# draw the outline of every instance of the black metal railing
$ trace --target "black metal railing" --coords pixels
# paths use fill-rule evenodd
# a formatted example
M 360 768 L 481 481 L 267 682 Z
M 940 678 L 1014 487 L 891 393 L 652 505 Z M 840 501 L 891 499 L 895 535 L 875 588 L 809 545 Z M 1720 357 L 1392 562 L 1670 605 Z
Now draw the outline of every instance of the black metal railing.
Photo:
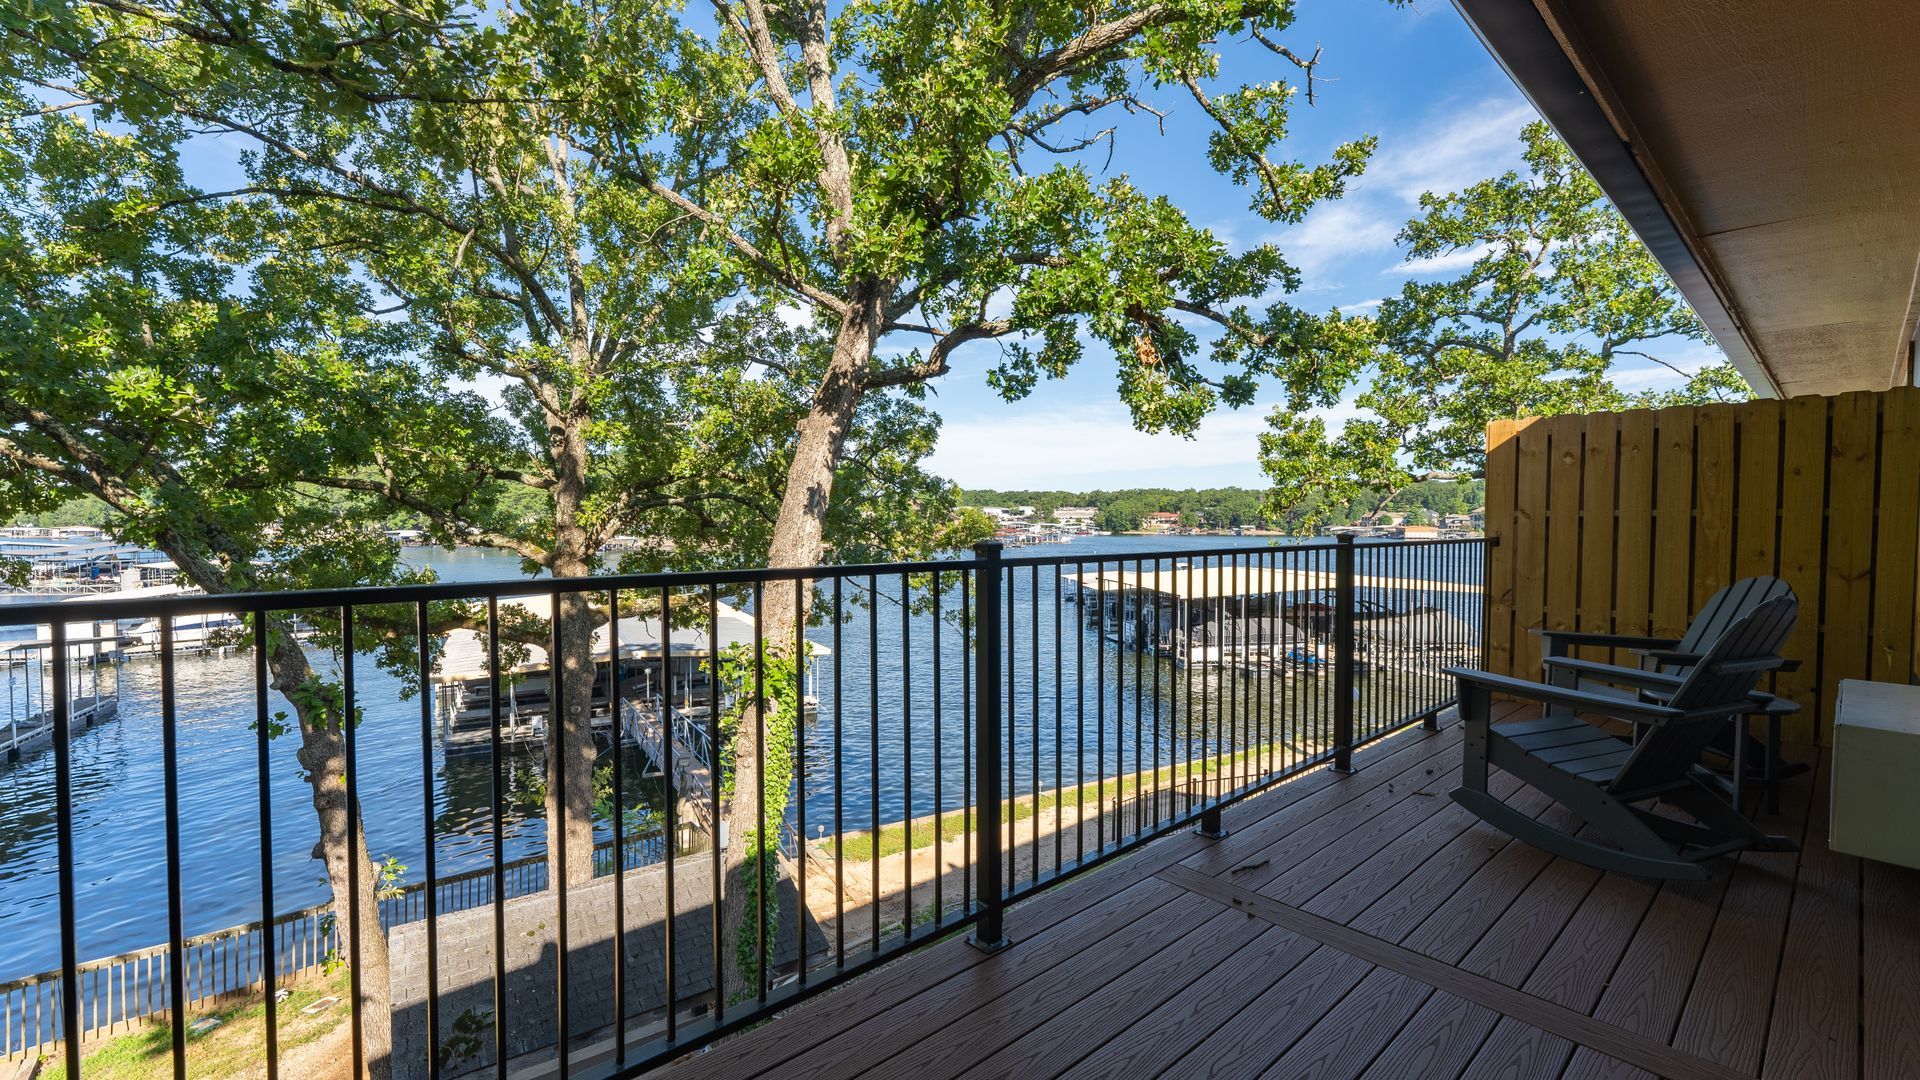
M 1004 947 L 1007 904 L 1177 828 L 1220 834 L 1223 807 L 1318 765 L 1349 769 L 1356 746 L 1446 709 L 1454 693 L 1441 668 L 1480 661 L 1484 541 L 1356 542 L 1004 557 L 997 543 L 952 561 L 48 603 L 7 608 L 10 623 L 46 623 L 54 769 L 48 801 L 60 963 L 31 1047 L 58 1041 L 70 1076 L 85 1076 L 81 1052 L 118 1022 L 81 952 L 102 852 L 75 833 L 76 806 L 111 792 L 76 793 L 66 625 L 156 618 L 162 631 L 155 678 L 120 678 L 122 713 L 138 716 L 151 693 L 162 775 L 165 940 L 138 954 L 152 967 L 143 1013 L 166 1017 L 176 1070 L 184 1068 L 188 1025 L 208 1014 L 262 1001 L 264 1015 L 232 1010 L 230 1022 L 263 1024 L 267 1075 L 280 1075 L 278 993 L 300 972 L 269 943 L 243 942 L 235 985 L 207 995 L 186 963 L 209 940 L 187 894 L 215 850 L 226 900 L 250 895 L 240 930 L 281 925 L 300 885 L 288 875 L 288 849 L 313 841 L 312 809 L 280 790 L 292 753 L 272 739 L 283 706 L 267 658 L 291 618 L 317 633 L 303 648 L 339 696 L 348 808 L 370 851 L 414 850 L 423 872 L 403 881 L 347 848 L 353 890 L 383 897 L 378 928 L 361 925 L 356 895 L 329 927 L 328 954 L 347 963 L 350 997 L 367 1001 L 362 946 L 386 934 L 388 1014 L 350 1010 L 354 1059 L 389 1044 L 393 1076 L 451 1076 L 539 1066 L 629 1076 L 946 934 L 966 928 L 983 948 Z M 544 692 L 510 698 L 516 711 L 567 699 L 560 672 L 529 663 L 518 598 L 551 612 L 579 596 L 595 611 L 595 823 L 608 848 L 627 851 L 633 830 L 676 839 L 592 878 L 548 880 L 545 858 L 563 859 L 567 830 L 547 828 L 544 793 L 568 790 L 564 744 L 530 766 L 526 741 L 561 742 L 568 725 L 503 726 L 503 695 L 545 677 Z M 181 791 L 179 728 L 186 715 L 249 727 L 251 806 L 258 830 L 183 831 L 197 795 Z M 173 619 L 230 612 L 251 620 L 238 652 L 180 682 Z M 479 699 L 443 665 L 453 625 L 477 634 L 486 658 Z M 454 723 L 484 702 L 484 741 Z M 226 715 L 235 679 L 251 685 L 246 708 Z M 759 888 L 749 862 L 766 836 Z M 566 655 L 552 626 L 544 656 Z M 323 918 L 307 897 L 292 912 Z

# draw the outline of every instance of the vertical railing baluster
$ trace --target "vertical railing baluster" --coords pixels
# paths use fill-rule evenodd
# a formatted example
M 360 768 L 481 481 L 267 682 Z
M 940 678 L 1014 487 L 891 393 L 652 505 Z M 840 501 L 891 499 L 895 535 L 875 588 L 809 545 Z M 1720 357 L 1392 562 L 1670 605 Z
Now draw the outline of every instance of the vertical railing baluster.
M 1075 563 L 1075 588 L 1076 628 L 1074 636 L 1076 651 L 1076 823 L 1076 862 L 1085 863 L 1085 799 L 1087 786 L 1085 744 L 1086 717 L 1085 700 L 1085 668 L 1086 604 L 1089 599 L 1085 581 L 1086 565 L 1084 559 Z
M 969 914 L 973 910 L 975 887 L 975 866 L 973 857 L 978 820 L 975 808 L 974 783 L 977 773 L 974 761 L 973 733 L 976 727 L 975 720 L 973 653 L 976 646 L 973 628 L 974 606 L 973 579 L 976 572 L 962 569 L 961 574 L 961 592 L 960 605 L 962 640 L 961 646 L 962 666 L 962 762 L 963 834 L 969 839 L 962 847 L 962 911 Z
M 357 796 L 356 750 L 354 737 L 356 701 L 354 674 L 354 609 L 349 605 L 341 608 L 342 704 L 341 730 L 345 767 L 345 782 L 348 885 L 348 937 L 350 997 L 354 1007 L 351 1016 L 353 1076 L 363 1075 L 365 1066 L 361 957 L 360 886 L 358 859 L 361 826 Z
M 487 637 L 488 641 L 490 782 L 492 858 L 490 883 L 493 912 L 493 1047 L 495 1055 L 495 1073 L 499 1080 L 506 1080 L 508 1068 L 505 903 L 504 821 L 505 799 L 503 744 L 501 729 L 501 686 L 498 609 L 498 595 L 487 596 Z
M 794 749 L 796 828 L 796 877 L 797 915 L 796 922 L 798 983 L 803 987 L 807 986 L 809 963 L 807 930 L 811 910 L 807 900 L 806 875 L 808 856 L 808 839 L 806 833 L 806 739 L 805 694 L 808 659 L 805 632 L 807 615 L 802 590 L 812 590 L 812 581 L 796 579 L 793 585 L 794 652 Z
M 901 700 L 902 766 L 903 771 L 902 816 L 903 843 L 902 858 L 903 880 L 903 911 L 902 926 L 903 940 L 910 942 L 913 936 L 913 887 L 912 864 L 913 847 L 912 770 L 912 677 L 910 583 L 908 573 L 899 574 L 900 596 L 900 659 L 899 676 Z
M 1039 841 L 1041 780 L 1041 719 L 1040 646 L 1039 565 L 1033 562 L 1029 567 L 1029 620 L 1030 678 L 1029 706 L 1031 737 L 1030 742 L 1030 779 L 1031 821 L 1030 838 L 1031 884 L 1037 885 L 1041 878 L 1040 845 Z
M 1166 809 L 1163 800 L 1163 786 L 1159 772 L 1162 746 L 1161 725 L 1161 605 L 1164 592 L 1162 588 L 1161 559 L 1156 555 L 1153 560 L 1152 603 L 1148 642 L 1148 658 L 1153 666 L 1152 692 L 1153 696 L 1152 721 L 1153 750 L 1152 757 L 1153 813 L 1156 829 L 1165 821 Z M 1169 753 L 1169 766 L 1171 771 L 1171 754 Z
M 978 627 L 975 642 L 976 707 L 973 738 L 978 753 L 975 800 L 979 819 L 978 847 L 980 915 L 970 942 L 984 951 L 997 951 L 1008 945 L 1003 923 L 1001 804 L 1001 740 L 1000 639 L 1001 544 L 996 541 L 984 541 L 974 546 L 978 578 L 976 597 Z
M 277 978 L 275 951 L 268 940 L 274 921 L 272 804 L 270 791 L 269 718 L 267 698 L 269 669 L 268 656 L 270 641 L 267 611 L 254 612 L 253 629 L 257 811 L 259 826 L 262 938 L 261 961 L 264 1013 L 264 1048 L 267 1080 L 278 1080 L 278 1025 L 276 992 Z M 428 690 L 424 674 L 420 680 L 423 699 Z
M 624 717 L 622 647 L 620 639 L 620 618 L 619 589 L 608 590 L 609 722 L 611 745 L 611 781 L 613 849 L 614 857 L 612 890 L 613 902 L 612 955 L 614 1061 L 616 1068 L 625 1064 L 627 1046 L 626 929 L 625 879 L 627 846 L 624 823 L 625 807 L 624 767 Z M 668 851 L 672 850 L 676 838 L 669 829 L 665 844 Z M 663 637 L 663 647 L 670 647 L 670 639 Z M 670 1030 L 667 1038 L 670 1043 L 674 1037 Z M 711 779 L 717 787 L 718 775 Z M 716 836 L 714 843 L 715 851 L 719 847 Z
M 1334 770 L 1350 773 L 1354 738 L 1355 561 L 1355 544 L 1352 534 L 1342 534 L 1336 546 L 1336 591 L 1333 617 L 1335 665 L 1334 738 Z
M 877 956 L 880 950 L 880 852 L 882 840 L 880 794 L 878 777 L 880 766 L 879 660 L 878 651 L 878 612 L 879 594 L 877 576 L 869 575 L 867 580 L 869 657 L 869 713 L 870 741 L 868 765 L 869 776 L 870 880 L 870 954 Z
M 765 596 L 763 583 L 755 582 L 753 590 L 754 670 L 754 696 L 756 800 L 756 831 L 753 850 L 748 853 L 753 865 L 753 892 L 755 900 L 756 993 L 763 1005 L 769 992 L 768 947 L 769 940 L 766 854 L 768 845 L 766 806 L 765 641 L 764 620 Z
M 1133 838 L 1137 840 L 1146 833 L 1146 794 L 1141 786 L 1146 783 L 1146 769 L 1141 765 L 1146 745 L 1142 739 L 1142 723 L 1147 704 L 1142 693 L 1145 677 L 1139 667 L 1147 653 L 1142 648 L 1140 606 L 1146 596 L 1146 564 L 1136 558 L 1133 562 L 1133 623 L 1128 623 L 1131 633 L 1133 660 Z
M 723 959 L 725 895 L 723 861 L 723 836 L 726 844 L 743 843 L 742 838 L 732 836 L 722 815 L 721 791 L 723 778 L 721 749 L 722 673 L 720 652 L 717 586 L 709 584 L 707 592 L 709 683 L 708 706 L 710 773 L 709 791 L 714 832 L 711 848 L 712 900 L 711 909 L 711 974 L 713 981 L 713 1015 L 716 1024 L 724 1021 L 727 999 Z
M 1107 771 L 1106 746 L 1105 674 L 1106 584 L 1106 562 L 1102 560 L 1096 564 L 1094 638 L 1096 664 L 1095 681 L 1095 762 L 1096 854 L 1104 854 L 1107 845 L 1106 838 L 1107 813 L 1105 796 Z
M 177 762 L 177 709 L 175 681 L 173 617 L 162 615 L 160 625 L 162 733 L 168 904 L 168 998 L 173 1073 L 176 1080 L 186 1080 L 186 996 L 183 894 L 180 849 L 180 821 Z M 77 1010 L 78 987 L 76 982 L 62 1007 Z M 69 1032 L 69 1037 L 77 1037 L 78 1032 Z
M 558 794 L 556 819 L 547 823 L 558 873 L 549 870 L 549 882 L 555 898 L 557 948 L 555 962 L 556 1075 L 563 1080 L 571 1074 L 568 1047 L 570 1031 L 568 920 L 568 877 L 567 834 L 570 824 L 566 819 L 568 803 L 565 766 L 567 715 L 564 698 L 563 671 L 567 658 L 561 635 L 561 612 L 567 598 L 557 591 L 550 596 L 548 710 L 548 757 L 551 764 L 553 790 Z
M 844 846 L 845 842 L 844 805 L 843 714 L 843 577 L 836 575 L 833 580 L 833 734 L 835 901 L 836 969 L 844 971 L 846 964 L 846 933 Z
M 942 583 L 940 570 L 932 572 L 931 596 L 932 710 L 933 725 L 931 734 L 933 767 L 934 874 L 932 892 L 932 919 L 935 930 L 939 930 L 943 923 L 943 896 L 946 878 L 944 859 L 944 780 L 942 730 L 944 723 L 942 692 L 942 672 L 944 661 L 941 644 L 942 600 Z
M 1053 798 L 1054 873 L 1059 874 L 1063 867 L 1064 770 L 1063 713 L 1062 601 L 1063 579 L 1060 573 L 1063 565 L 1053 566 L 1053 657 L 1054 663 L 1053 684 L 1054 694 L 1053 707 L 1054 729 L 1053 752 L 1055 766 Z
M 1017 666 L 1015 654 L 1017 643 L 1016 599 L 1017 577 L 1013 570 L 1008 570 L 1003 584 L 1004 608 L 996 617 L 1003 620 L 1004 655 L 1000 660 L 1004 668 L 1005 680 L 1005 789 L 996 796 L 1005 800 L 1004 815 L 1005 835 L 999 839 L 1003 846 L 1005 875 L 1002 897 L 1009 896 L 1015 891 L 1017 873 L 1017 814 L 1015 810 L 1018 784 L 1017 739 L 1018 706 L 1017 701 Z
M 676 857 L 679 797 L 675 740 L 678 730 L 673 708 L 673 664 L 672 621 L 669 589 L 664 586 L 659 589 L 661 666 L 660 701 L 662 761 L 661 768 L 665 790 L 663 821 L 665 830 L 663 883 L 664 889 L 663 930 L 663 977 L 666 1007 L 664 1022 L 666 1042 L 673 1043 L 678 1036 L 677 973 L 677 939 L 678 909 L 676 897 Z M 624 877 L 624 852 L 617 848 L 615 867 L 616 883 Z M 618 654 L 616 650 L 610 656 L 610 678 L 617 679 Z M 624 1016 L 616 1019 L 616 1026 L 624 1026 Z M 617 745 L 618 731 L 616 726 L 614 736 Z M 624 922 L 624 909 L 619 920 Z
M 57 870 L 60 903 L 59 924 L 62 969 L 59 994 L 60 1026 L 67 1077 L 80 1078 L 81 1043 L 80 992 L 78 967 L 75 868 L 71 780 L 71 707 L 66 686 L 67 623 L 56 616 L 48 623 L 55 668 L 52 709 L 55 763 Z M 37 997 L 33 1026 L 22 1028 L 36 1036 L 42 1030 Z M 170 620 L 162 618 L 162 633 L 170 645 Z M 163 674 L 163 685 L 170 684 L 170 674 Z M 170 913 L 177 911 L 177 905 L 169 903 Z M 174 1027 L 183 1031 L 176 1017 Z M 169 792 L 172 775 L 169 769 Z

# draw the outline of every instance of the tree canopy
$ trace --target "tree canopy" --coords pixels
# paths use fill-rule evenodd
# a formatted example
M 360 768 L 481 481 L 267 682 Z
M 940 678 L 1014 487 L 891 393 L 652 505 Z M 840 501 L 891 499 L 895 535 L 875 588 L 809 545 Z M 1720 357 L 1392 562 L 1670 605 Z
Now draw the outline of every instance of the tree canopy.
M 1628 395 L 1614 383 L 1615 361 L 1630 356 L 1666 364 L 1653 350 L 1707 339 L 1706 330 L 1589 175 L 1544 123 L 1534 121 L 1521 132 L 1526 173 L 1511 171 L 1456 192 L 1421 195 L 1421 215 L 1409 221 L 1397 237 L 1410 264 L 1464 253 L 1473 260 L 1457 277 L 1409 281 L 1370 317 L 1331 316 L 1323 330 L 1320 363 L 1288 373 L 1286 403 L 1274 410 L 1260 448 L 1262 466 L 1273 483 L 1269 504 L 1281 508 L 1373 498 L 1379 506 L 1421 476 L 1478 473 L 1484 466 L 1484 428 L 1491 420 L 1748 396 L 1745 384 L 1727 365 L 1714 365 L 1690 376 L 1683 388 L 1658 394 Z M 1359 413 L 1334 432 L 1319 413 L 1350 395 Z

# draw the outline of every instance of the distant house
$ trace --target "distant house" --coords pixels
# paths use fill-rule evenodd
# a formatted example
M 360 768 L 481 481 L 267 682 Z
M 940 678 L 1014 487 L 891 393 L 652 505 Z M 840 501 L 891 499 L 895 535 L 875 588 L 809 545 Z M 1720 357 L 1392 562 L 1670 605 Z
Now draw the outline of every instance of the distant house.
M 1178 527 L 1181 521 L 1181 515 L 1176 512 L 1151 512 L 1144 515 L 1142 520 L 1145 527 L 1150 528 L 1168 529 Z
M 1401 525 L 1407 516 L 1406 512 L 1382 510 L 1376 510 L 1360 517 L 1356 523 L 1363 527 L 1382 528 Z
M 1437 539 L 1441 531 L 1440 527 L 1434 525 L 1400 524 L 1389 528 L 1386 535 L 1406 539 Z
M 1100 511 L 1095 507 L 1087 506 L 1057 507 L 1053 512 L 1054 519 L 1061 524 L 1090 525 L 1098 519 Z
M 981 507 L 980 511 L 999 524 L 1005 525 L 1016 524 L 1025 524 L 1030 520 L 1034 512 L 1034 508 L 1030 506 L 1009 508 L 1003 507 Z

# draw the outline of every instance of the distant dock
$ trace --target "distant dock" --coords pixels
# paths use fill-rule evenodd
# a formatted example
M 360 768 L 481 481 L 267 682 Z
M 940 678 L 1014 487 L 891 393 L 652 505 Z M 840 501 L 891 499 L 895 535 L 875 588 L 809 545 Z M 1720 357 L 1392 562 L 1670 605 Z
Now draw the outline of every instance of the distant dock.
M 10 719 L 0 729 L 0 764 L 12 764 L 51 745 L 54 726 L 52 711 L 41 711 L 22 719 Z M 111 695 L 95 695 L 73 701 L 71 708 L 71 732 L 78 733 L 115 718 L 118 711 L 118 698 Z

